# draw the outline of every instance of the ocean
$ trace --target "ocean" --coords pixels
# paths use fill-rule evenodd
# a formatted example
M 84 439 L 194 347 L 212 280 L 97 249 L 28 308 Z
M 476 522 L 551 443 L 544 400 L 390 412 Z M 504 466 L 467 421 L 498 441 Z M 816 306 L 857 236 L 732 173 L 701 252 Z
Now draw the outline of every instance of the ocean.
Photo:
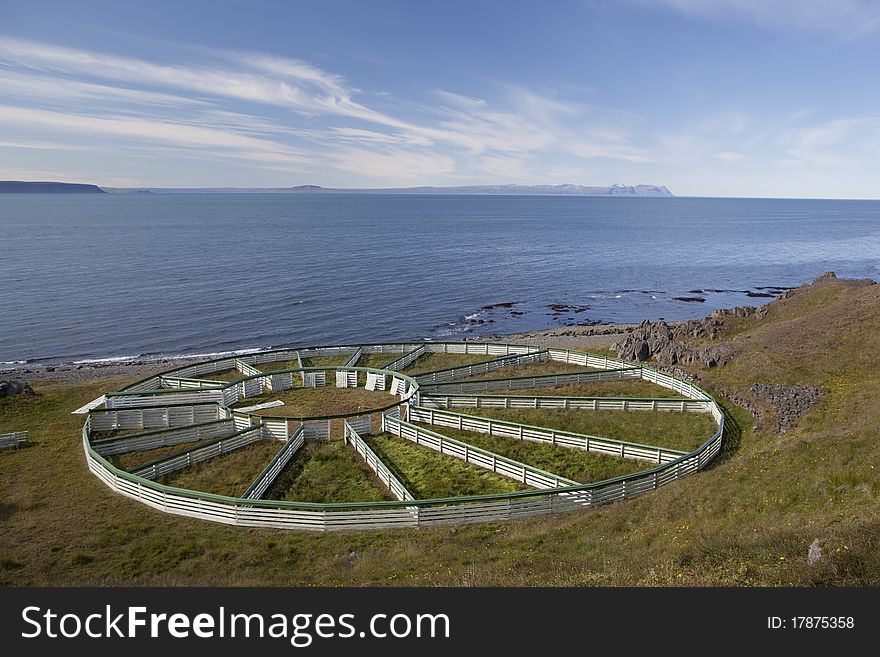
M 831 269 L 844 278 L 880 276 L 880 201 L 512 196 L 297 194 L 119 194 L 97 195 L 0 195 L 0 366 L 225 352 L 286 345 L 372 342 L 419 339 L 457 339 L 584 323 L 692 319 L 722 307 L 759 304 L 785 288 L 798 286 Z

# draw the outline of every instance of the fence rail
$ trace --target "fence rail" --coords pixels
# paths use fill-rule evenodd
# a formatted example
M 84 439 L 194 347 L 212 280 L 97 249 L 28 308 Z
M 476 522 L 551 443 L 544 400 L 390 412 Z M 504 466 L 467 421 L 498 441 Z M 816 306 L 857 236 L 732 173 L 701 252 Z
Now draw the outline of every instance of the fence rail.
M 576 448 L 591 452 L 659 463 L 669 462 L 686 454 L 686 452 L 653 446 L 616 440 L 608 438 L 527 425 L 513 422 L 463 414 L 423 407 L 412 407 L 409 412 L 409 422 L 449 427 L 461 431 L 471 431 L 521 440 L 548 443 L 557 446 Z
M 419 381 L 424 393 L 433 394 L 481 392 L 553 387 L 591 383 L 617 381 L 641 378 L 641 367 L 627 367 L 612 370 L 524 376 L 443 383 L 427 383 Z
M 711 412 L 711 402 L 684 398 L 653 398 L 538 396 L 517 395 L 513 396 L 467 394 L 455 395 L 427 393 L 420 396 L 421 405 L 430 408 L 478 408 L 501 409 L 556 409 L 638 411 L 659 411 L 705 413 Z
M 380 369 L 383 369 L 393 371 L 401 371 L 413 363 L 426 353 L 427 353 L 426 346 L 423 344 L 395 359 L 383 365 Z
M 0 449 L 15 449 L 28 443 L 29 435 L 27 431 L 23 431 L 21 432 L 15 432 L 3 434 L 0 434 Z
M 567 486 L 576 486 L 580 483 L 529 465 L 468 444 L 468 443 L 419 427 L 414 424 L 395 418 L 383 416 L 383 430 L 387 432 L 443 454 L 452 456 L 456 458 L 535 488 L 543 489 Z
M 236 450 L 258 441 L 264 439 L 261 426 L 256 426 L 241 430 L 229 436 L 210 441 L 208 444 L 190 448 L 166 457 L 149 462 L 139 467 L 131 473 L 136 476 L 151 480 L 229 452 Z
M 189 424 L 181 427 L 152 431 L 115 438 L 93 441 L 92 445 L 96 452 L 102 456 L 115 455 L 164 447 L 179 444 L 229 436 L 236 430 L 232 419 L 227 418 L 196 424 Z
M 146 406 L 120 409 L 94 410 L 89 413 L 90 425 L 93 431 L 132 430 L 141 430 L 167 428 L 221 419 L 228 416 L 226 409 L 215 402 L 202 402 L 204 403 L 157 406 Z
M 364 460 L 367 466 L 371 468 L 380 480 L 384 483 L 395 498 L 401 501 L 414 500 L 415 498 L 406 487 L 360 436 L 356 430 L 346 421 L 344 421 L 344 442 L 352 445 L 355 450 Z
M 260 499 L 288 463 L 305 443 L 303 427 L 301 426 L 290 436 L 276 455 L 242 495 L 242 499 Z
M 523 354 L 510 354 L 477 363 L 440 369 L 415 376 L 416 380 L 423 384 L 437 383 L 467 378 L 505 368 L 546 361 L 550 359 L 549 351 L 544 350 Z

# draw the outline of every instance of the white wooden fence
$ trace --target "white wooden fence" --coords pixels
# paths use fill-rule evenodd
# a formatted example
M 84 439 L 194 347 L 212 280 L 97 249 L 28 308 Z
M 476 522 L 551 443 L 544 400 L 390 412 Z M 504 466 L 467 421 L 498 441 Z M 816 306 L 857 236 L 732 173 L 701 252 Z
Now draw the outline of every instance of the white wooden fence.
M 379 369 L 383 369 L 393 371 L 401 371 L 416 361 L 427 352 L 425 345 L 421 345 L 384 365 Z
M 330 440 L 331 425 L 330 420 L 318 420 L 316 421 L 307 421 L 303 423 L 304 439 L 308 441 L 315 440 Z
M 223 454 L 228 453 L 264 439 L 261 427 L 257 426 L 242 430 L 226 437 L 211 441 L 207 444 L 194 447 L 164 458 L 142 465 L 131 473 L 136 476 L 151 480 L 181 469 L 191 466 Z
M 367 372 L 366 379 L 365 389 L 371 391 L 384 391 L 386 388 L 386 375 L 373 372 Z
M 437 394 L 479 392 L 554 387 L 565 385 L 618 381 L 641 378 L 641 367 L 627 367 L 603 371 L 595 371 L 537 375 L 443 383 L 426 383 L 420 380 L 420 385 L 424 393 Z
M 375 453 L 348 422 L 344 420 L 344 443 L 352 445 L 355 451 L 363 458 L 365 462 L 374 472 L 380 480 L 384 483 L 395 498 L 401 501 L 414 500 L 415 498 L 404 485 L 388 467 Z
M 495 419 L 468 415 L 436 409 L 420 407 L 412 407 L 409 412 L 409 422 L 449 427 L 461 431 L 471 431 L 521 440 L 548 443 L 556 446 L 571 447 L 591 452 L 659 463 L 670 462 L 687 453 L 682 451 L 616 440 L 602 437 L 527 425 Z
M 468 394 L 456 395 L 430 394 L 420 394 L 420 405 L 431 408 L 480 408 L 503 409 L 559 409 L 629 411 L 661 411 L 703 413 L 710 413 L 712 402 L 708 401 L 683 398 L 641 398 L 619 397 L 587 397 L 506 395 L 474 395 Z
M 185 392 L 176 390 L 167 390 L 147 391 L 129 395 L 122 393 L 106 393 L 106 408 L 111 409 L 149 405 L 157 406 L 162 405 L 177 405 L 181 404 L 205 402 L 224 403 L 224 391 L 220 389 L 203 390 Z
M 550 360 L 550 356 L 547 349 L 526 354 L 512 354 L 477 363 L 446 368 L 414 376 L 422 384 L 438 383 L 467 378 L 506 368 Z
M 15 432 L 3 434 L 0 434 L 0 449 L 15 449 L 28 443 L 28 434 L 27 430 L 22 432 Z
M 509 520 L 583 508 L 637 496 L 695 472 L 709 464 L 721 449 L 724 425 L 722 410 L 708 395 L 693 384 L 647 366 L 630 367 L 620 360 L 563 350 L 549 350 L 551 359 L 610 371 L 578 374 L 574 377 L 602 375 L 624 378 L 644 378 L 692 399 L 708 403 L 710 412 L 719 425 L 716 434 L 693 452 L 668 461 L 661 456 L 659 465 L 644 471 L 596 483 L 500 494 L 442 499 L 340 504 L 324 504 L 235 498 L 170 487 L 114 467 L 91 446 L 91 431 L 130 429 L 170 428 L 188 414 L 190 423 L 230 418 L 225 393 L 219 403 L 201 397 L 187 398 L 188 403 L 176 404 L 153 400 L 152 391 L 159 388 L 160 377 L 148 378 L 115 395 L 115 399 L 130 397 L 130 405 L 104 410 L 91 409 L 83 428 L 83 443 L 90 470 L 114 491 L 165 512 L 240 526 L 297 529 L 319 531 L 423 526 Z M 495 355 L 526 354 L 542 350 L 534 345 L 468 343 L 424 343 L 428 352 Z M 191 365 L 166 372 L 162 376 L 190 378 L 235 367 L 233 358 Z M 513 378 L 506 381 L 529 380 L 531 384 L 514 383 L 512 389 L 571 384 L 572 375 L 551 375 Z M 289 361 L 298 350 L 289 349 L 246 356 L 248 363 Z M 419 343 L 363 346 L 363 353 L 404 353 L 418 347 Z M 267 430 L 268 419 L 260 426 L 246 426 L 241 432 L 257 439 L 276 434 Z M 444 390 L 440 385 L 423 390 L 433 397 L 481 390 Z M 245 393 L 241 386 L 233 382 L 223 390 L 236 402 Z M 317 348 L 335 354 L 352 354 L 355 346 Z M 399 405 L 383 421 L 393 424 Z M 114 395 L 108 392 L 106 405 L 110 408 Z M 417 385 L 411 385 L 410 395 L 419 394 Z M 419 412 L 439 411 L 427 408 L 414 411 Z M 174 395 L 187 394 L 172 389 Z M 325 433 L 313 427 L 313 433 Z
M 196 424 L 192 424 L 170 429 L 163 429 L 113 438 L 92 441 L 92 446 L 98 454 L 104 456 L 149 450 L 173 445 L 231 436 L 236 430 L 232 419 L 222 419 Z
M 276 455 L 242 495 L 242 499 L 260 499 L 275 480 L 280 473 L 305 442 L 303 427 L 301 426 L 289 437 Z
M 345 365 L 347 367 L 354 367 L 363 355 L 363 350 L 359 346 L 356 350 L 346 362 Z
M 383 416 L 383 430 L 387 432 L 438 452 L 456 458 L 535 488 L 544 489 L 579 485 L 577 482 L 495 453 L 429 430 L 424 429 L 405 421 L 387 416 Z
M 89 415 L 89 421 L 92 431 L 142 430 L 168 428 L 222 419 L 230 416 L 225 407 L 213 402 L 162 406 L 145 406 L 137 408 L 131 408 L 107 410 L 92 410 Z

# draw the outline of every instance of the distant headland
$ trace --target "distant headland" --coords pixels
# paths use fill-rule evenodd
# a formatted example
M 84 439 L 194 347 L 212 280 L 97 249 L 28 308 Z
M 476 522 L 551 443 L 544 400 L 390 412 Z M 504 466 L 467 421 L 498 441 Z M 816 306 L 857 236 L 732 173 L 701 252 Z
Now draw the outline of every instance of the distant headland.
M 103 194 L 107 192 L 95 185 L 89 184 L 50 182 L 1 181 L 0 182 L 0 193 L 66 193 L 89 194 Z
M 0 181 L 0 193 L 89 193 L 93 194 L 116 193 L 153 193 L 164 194 L 187 193 L 284 193 L 307 194 L 375 194 L 402 195 L 410 194 L 459 195 L 512 195 L 593 196 L 616 197 L 670 197 L 675 196 L 664 186 L 643 184 L 631 185 L 614 184 L 610 186 L 587 186 L 572 184 L 536 185 L 517 185 L 427 186 L 396 188 L 327 188 L 315 185 L 303 185 L 288 187 L 264 188 L 224 187 L 210 188 L 177 188 L 137 187 L 131 188 L 101 187 L 91 184 L 47 182 Z
M 426 186 L 395 188 L 327 188 L 315 185 L 305 185 L 276 188 L 144 188 L 104 188 L 110 193 L 133 193 L 142 192 L 165 193 L 282 193 L 315 194 L 329 193 L 338 194 L 388 194 L 392 195 L 415 194 L 460 195 L 537 195 L 582 196 L 645 197 L 673 197 L 672 193 L 664 186 L 640 184 L 636 185 L 587 186 L 571 184 L 541 185 L 512 185 L 499 185 L 449 186 Z

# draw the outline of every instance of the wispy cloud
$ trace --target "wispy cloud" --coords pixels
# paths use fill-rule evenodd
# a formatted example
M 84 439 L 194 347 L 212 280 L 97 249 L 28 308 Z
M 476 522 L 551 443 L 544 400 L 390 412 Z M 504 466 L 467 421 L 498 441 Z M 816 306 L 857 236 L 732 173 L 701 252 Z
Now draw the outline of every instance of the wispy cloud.
M 542 175 L 534 165 L 541 158 L 609 159 L 635 163 L 652 159 L 645 149 L 634 146 L 624 129 L 607 126 L 608 114 L 582 104 L 508 83 L 494 84 L 494 100 L 438 89 L 431 104 L 398 103 L 408 119 L 370 107 L 360 98 L 369 97 L 340 76 L 302 61 L 262 53 L 204 49 L 194 50 L 190 61 L 159 62 L 0 36 L 0 84 L 6 91 L 6 104 L 0 107 L 0 124 L 52 134 L 57 144 L 64 133 L 114 139 L 143 149 L 151 143 L 165 154 L 168 147 L 202 149 L 206 155 L 284 166 L 311 164 L 389 181 L 474 174 L 525 179 Z M 386 95 L 382 105 L 393 108 L 396 99 Z
M 845 38 L 858 38 L 880 31 L 880 4 L 874 0 L 642 0 L 642 3 L 667 5 L 690 16 L 715 20 L 728 20 L 733 17 L 745 18 L 764 28 L 779 30 L 804 29 L 835 33 Z

